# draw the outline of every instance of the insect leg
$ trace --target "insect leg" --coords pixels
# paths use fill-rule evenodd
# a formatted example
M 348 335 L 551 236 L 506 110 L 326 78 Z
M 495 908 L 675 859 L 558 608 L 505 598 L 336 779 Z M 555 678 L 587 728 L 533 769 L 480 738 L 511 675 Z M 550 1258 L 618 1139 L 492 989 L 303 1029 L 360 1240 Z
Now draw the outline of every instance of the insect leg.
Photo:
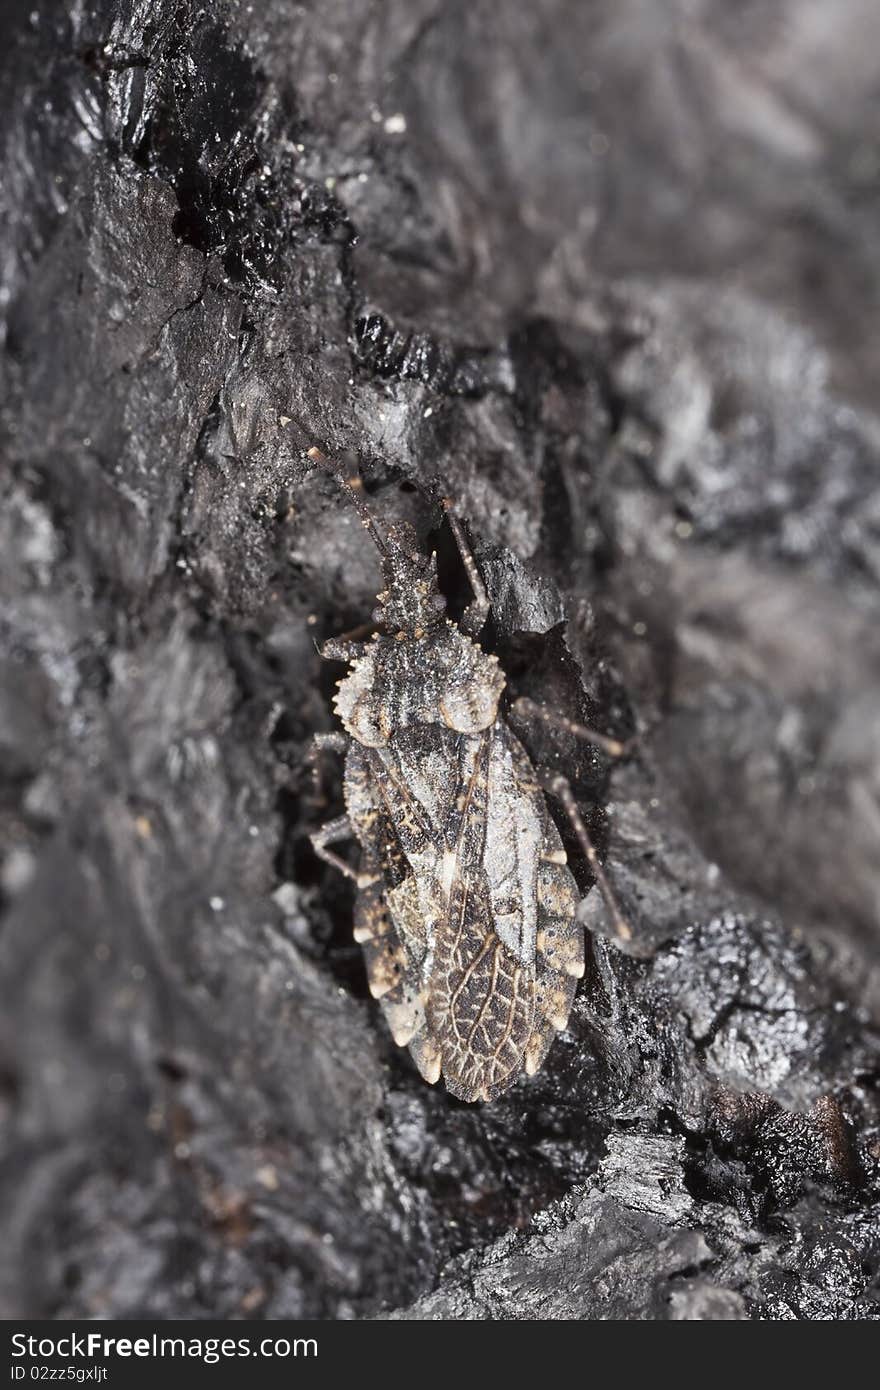
M 477 636 L 484 625 L 489 612 L 490 602 L 487 591 L 472 551 L 460 522 L 449 499 L 443 499 L 443 506 L 474 596 L 459 624 L 462 631 L 473 638 Z
M 347 750 L 348 740 L 345 734 L 338 731 L 316 732 L 312 737 L 308 756 L 311 758 L 319 756 L 322 751 L 327 750 L 339 753 L 343 753 Z
M 577 806 L 570 784 L 561 774 L 547 773 L 542 778 L 546 791 L 560 802 L 568 817 L 583 852 L 591 868 L 610 915 L 613 931 L 619 940 L 628 941 L 632 938 L 632 930 L 623 915 Z
M 624 757 L 630 752 L 635 740 L 631 739 L 625 742 L 612 738 L 545 707 L 526 697 L 520 697 L 511 705 L 511 713 L 525 717 L 538 718 L 549 725 L 600 747 L 610 756 L 617 758 Z
M 323 802 L 324 800 L 321 778 L 320 762 L 322 754 L 326 751 L 335 752 L 341 754 L 346 752 L 348 745 L 348 740 L 342 732 L 318 732 L 312 736 L 306 756 L 306 761 L 310 767 L 313 795 L 316 801 Z
M 326 848 L 327 845 L 347 839 L 354 838 L 354 832 L 347 814 L 333 820 L 311 833 L 309 837 L 316 855 L 325 862 L 357 882 L 359 877 L 358 873 L 342 858 Z
M 319 655 L 324 659 L 345 662 L 354 662 L 362 652 L 362 639 L 372 634 L 375 630 L 375 623 L 369 622 L 360 625 L 337 636 L 325 640 L 318 648 Z

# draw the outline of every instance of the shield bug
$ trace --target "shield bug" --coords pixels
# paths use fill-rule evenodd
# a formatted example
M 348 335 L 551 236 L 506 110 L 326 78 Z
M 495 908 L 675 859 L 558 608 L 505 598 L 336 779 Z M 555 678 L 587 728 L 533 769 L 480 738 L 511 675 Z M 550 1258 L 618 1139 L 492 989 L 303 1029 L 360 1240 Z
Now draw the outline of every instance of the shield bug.
M 347 478 L 316 449 L 308 456 L 335 474 L 379 552 L 384 579 L 370 640 L 354 640 L 354 634 L 324 643 L 322 656 L 349 664 L 349 672 L 338 684 L 334 707 L 345 732 L 316 736 L 315 751 L 329 747 L 345 753 L 344 793 L 346 814 L 311 834 L 315 853 L 353 879 L 357 888 L 354 934 L 365 956 L 370 992 L 378 999 L 396 1044 L 408 1047 L 422 1077 L 433 1084 L 442 1075 L 451 1094 L 466 1101 L 493 1100 L 524 1072 L 531 1075 L 542 1065 L 556 1032 L 566 1027 L 577 981 L 584 973 L 584 932 L 576 916 L 580 897 L 544 792 L 557 796 L 569 817 L 621 937 L 630 935 L 564 777 L 541 777 L 500 711 L 506 679 L 496 659 L 475 641 L 490 610 L 488 596 L 460 523 L 449 503 L 444 506 L 474 597 L 459 623 L 450 620 L 438 585 L 436 557 L 423 555 L 409 529 L 398 524 L 381 529 L 362 497 L 359 478 Z M 523 700 L 519 707 L 620 754 L 624 745 Z M 348 838 L 359 842 L 359 862 L 355 868 L 329 847 Z

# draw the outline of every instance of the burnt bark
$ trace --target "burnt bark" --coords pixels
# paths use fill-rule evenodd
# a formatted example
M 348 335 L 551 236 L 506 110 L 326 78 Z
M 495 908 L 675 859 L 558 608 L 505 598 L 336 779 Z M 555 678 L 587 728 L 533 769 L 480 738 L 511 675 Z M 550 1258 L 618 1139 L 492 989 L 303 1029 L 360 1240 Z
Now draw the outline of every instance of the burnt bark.
M 106 1 L 69 6 L 8 5 L 2 53 L 2 506 L 0 510 L 0 840 L 2 1313 L 6 1316 L 876 1318 L 879 1248 L 880 512 L 875 327 L 880 306 L 876 73 L 880 20 L 867 0 L 759 4 L 546 0 L 525 6 L 374 0 L 316 5 Z M 500 654 L 511 689 L 639 744 L 622 766 L 538 725 L 516 725 L 534 757 L 570 775 L 635 933 L 626 952 L 608 939 L 599 894 L 586 893 L 589 973 L 543 1071 L 489 1106 L 468 1107 L 425 1085 L 386 1034 L 351 936 L 351 893 L 309 851 L 307 833 L 338 808 L 338 777 L 316 799 L 302 761 L 310 734 L 329 727 L 333 680 L 314 643 L 369 619 L 378 582 L 377 560 L 343 497 L 304 457 L 312 445 L 358 456 L 376 512 L 410 521 L 438 556 L 454 612 L 469 599 L 437 503 L 451 495 L 468 525 L 495 606 L 486 637 Z

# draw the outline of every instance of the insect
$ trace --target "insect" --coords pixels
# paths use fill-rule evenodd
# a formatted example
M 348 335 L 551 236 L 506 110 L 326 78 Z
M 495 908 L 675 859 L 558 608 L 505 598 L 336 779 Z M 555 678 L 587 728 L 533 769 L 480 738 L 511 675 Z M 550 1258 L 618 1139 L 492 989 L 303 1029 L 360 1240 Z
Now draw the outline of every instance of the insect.
M 359 478 L 348 479 L 315 448 L 308 456 L 335 474 L 379 552 L 384 579 L 371 640 L 330 639 L 320 651 L 325 658 L 349 663 L 349 673 L 338 682 L 334 705 L 345 732 L 316 735 L 314 756 L 327 747 L 345 753 L 344 794 L 346 813 L 311 834 L 315 853 L 355 881 L 354 936 L 363 948 L 371 994 L 378 999 L 396 1044 L 408 1047 L 422 1078 L 434 1084 L 442 1075 L 448 1090 L 463 1101 L 491 1101 L 523 1074 L 539 1070 L 557 1031 L 565 1028 L 584 961 L 583 930 L 576 915 L 580 897 L 556 826 L 549 813 L 545 790 L 557 797 L 567 812 L 608 906 L 617 936 L 630 935 L 564 777 L 539 775 L 499 709 L 506 681 L 496 658 L 475 641 L 490 611 L 488 595 L 460 523 L 448 502 L 447 516 L 474 596 L 458 625 L 449 619 L 437 579 L 436 556 L 421 554 L 411 529 L 398 523 L 382 531 L 361 495 Z M 521 700 L 520 709 L 561 725 L 619 755 L 625 745 Z M 360 861 L 355 868 L 328 847 L 350 838 L 359 842 Z

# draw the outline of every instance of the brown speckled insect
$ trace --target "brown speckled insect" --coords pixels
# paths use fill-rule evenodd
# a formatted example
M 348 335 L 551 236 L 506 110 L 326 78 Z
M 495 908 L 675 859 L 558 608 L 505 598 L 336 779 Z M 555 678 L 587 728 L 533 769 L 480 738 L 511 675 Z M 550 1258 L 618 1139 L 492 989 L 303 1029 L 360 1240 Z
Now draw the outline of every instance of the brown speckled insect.
M 380 553 L 385 585 L 373 618 L 379 629 L 369 641 L 330 640 L 321 655 L 351 664 L 350 672 L 339 684 L 334 706 L 346 733 L 317 735 L 314 747 L 345 751 L 345 813 L 310 836 L 317 855 L 356 881 L 355 936 L 365 955 L 370 991 L 379 1001 L 396 1044 L 408 1047 L 422 1077 L 432 1084 L 442 1075 L 451 1094 L 466 1101 L 493 1100 L 522 1074 L 540 1069 L 556 1032 L 566 1027 L 578 979 L 584 974 L 584 932 L 576 917 L 579 894 L 543 793 L 555 795 L 566 809 L 610 911 L 616 934 L 629 935 L 566 781 L 558 775 L 541 779 L 498 708 L 506 680 L 496 659 L 474 641 L 488 616 L 489 599 L 461 526 L 447 503 L 447 516 L 475 597 L 457 626 L 447 616 L 437 580 L 436 557 L 422 555 L 408 527 L 394 524 L 383 534 L 360 494 L 360 479 L 346 479 L 315 449 L 308 455 L 335 473 Z M 518 707 L 621 754 L 623 745 L 522 700 Z M 361 845 L 357 870 L 327 847 L 350 837 Z

